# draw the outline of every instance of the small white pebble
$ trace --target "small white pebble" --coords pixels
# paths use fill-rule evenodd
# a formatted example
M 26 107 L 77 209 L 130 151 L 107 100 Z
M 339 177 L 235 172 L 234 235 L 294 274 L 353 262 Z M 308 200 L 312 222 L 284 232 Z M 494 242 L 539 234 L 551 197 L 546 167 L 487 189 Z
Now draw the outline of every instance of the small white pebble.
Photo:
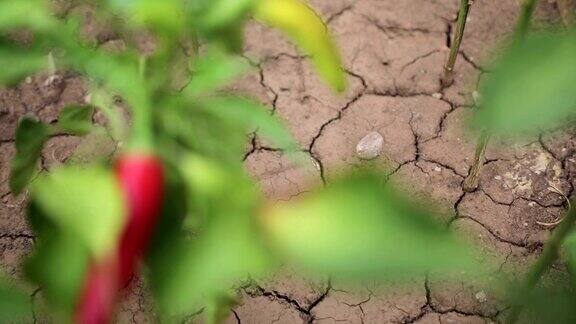
M 441 99 L 442 97 L 442 93 L 436 93 L 432 94 L 432 98 L 433 97 L 437 99 Z
M 483 303 L 487 301 L 487 297 L 486 293 L 482 290 L 483 291 L 480 291 L 475 294 L 475 298 L 481 303 Z
M 493 178 L 496 180 L 500 180 L 503 178 L 499 175 L 497 175 Z
M 30 84 L 32 83 L 32 78 L 29 76 L 28 75 L 25 79 L 25 83 Z
M 380 133 L 374 131 L 369 133 L 361 139 L 358 143 L 356 147 L 356 152 L 358 156 L 362 159 L 369 160 L 376 158 L 380 155 L 383 147 L 384 139 Z
M 537 204 L 536 203 L 532 201 L 528 203 L 528 206 L 533 207 Z
M 89 93 L 84 97 L 84 101 L 86 104 L 90 104 L 92 99 L 92 95 L 93 94 Z
M 439 167 L 437 166 L 433 169 L 437 172 L 441 172 L 443 170 Z
M 567 149 L 568 148 L 562 148 L 561 151 L 565 152 Z
M 523 225 L 524 227 L 528 227 L 529 224 L 526 222 L 524 222 Z

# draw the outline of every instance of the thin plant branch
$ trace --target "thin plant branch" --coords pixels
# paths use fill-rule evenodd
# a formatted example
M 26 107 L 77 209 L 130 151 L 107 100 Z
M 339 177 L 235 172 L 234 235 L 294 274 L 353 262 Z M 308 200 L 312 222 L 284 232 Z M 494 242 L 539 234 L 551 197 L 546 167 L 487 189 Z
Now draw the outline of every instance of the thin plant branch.
M 450 49 L 450 53 L 447 61 L 444 67 L 444 73 L 442 78 L 442 82 L 443 86 L 447 87 L 453 83 L 453 72 L 456 61 L 462 40 L 470 7 L 473 3 L 473 0 L 461 0 L 459 10 L 457 21 L 457 26 L 453 41 Z
M 483 131 L 476 145 L 475 157 L 471 168 L 469 174 L 463 183 L 463 190 L 466 192 L 473 192 L 478 186 L 478 178 L 485 159 L 484 155 L 485 153 L 485 149 L 490 137 L 487 131 Z M 523 40 L 528 30 L 533 13 L 536 6 L 536 0 L 524 0 L 522 4 L 522 9 L 515 33 L 514 42 L 513 46 L 514 46 Z M 445 73 L 450 72 L 445 67 Z M 447 66 L 452 61 L 448 60 Z M 460 23 L 460 16 L 459 21 Z
M 573 227 L 573 224 L 576 219 L 576 212 L 574 209 L 570 209 L 567 214 L 553 232 L 547 243 L 545 244 L 543 252 L 527 274 L 520 289 L 517 291 L 517 295 L 513 305 L 511 307 L 507 317 L 505 323 L 510 324 L 515 323 L 518 319 L 524 307 L 524 299 L 536 285 L 542 276 L 550 267 L 557 258 L 559 249 L 562 243 Z
M 490 134 L 486 130 L 482 130 L 482 131 L 476 145 L 474 160 L 469 173 L 463 183 L 463 192 L 472 192 L 476 190 L 478 186 L 479 182 L 479 178 L 480 172 L 485 161 L 485 153 L 486 147 L 490 138 Z

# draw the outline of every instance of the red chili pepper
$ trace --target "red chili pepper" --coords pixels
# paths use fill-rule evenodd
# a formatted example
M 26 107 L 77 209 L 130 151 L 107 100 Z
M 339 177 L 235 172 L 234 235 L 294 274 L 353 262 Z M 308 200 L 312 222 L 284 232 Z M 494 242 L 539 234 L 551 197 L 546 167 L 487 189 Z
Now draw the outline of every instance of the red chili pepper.
M 100 260 L 90 265 L 75 319 L 77 323 L 86 324 L 107 324 L 111 319 L 119 290 L 128 284 L 148 246 L 161 211 L 164 180 L 162 163 L 155 155 L 142 153 L 124 155 L 117 161 L 116 172 L 124 197 L 127 208 L 127 218 L 125 228 L 120 240 L 118 249 L 113 257 Z
M 119 259 L 121 284 L 127 285 L 134 271 L 145 252 L 149 243 L 159 216 L 162 202 L 164 180 L 162 163 L 156 156 L 149 154 L 134 154 L 121 157 L 117 162 L 116 170 L 128 208 L 128 218 L 125 231 L 120 242 Z
M 113 257 L 107 257 L 97 263 L 90 264 L 86 279 L 86 283 L 81 293 L 79 306 L 75 315 L 75 323 L 90 324 L 106 324 L 110 322 L 114 310 L 114 306 L 116 302 L 118 289 L 119 288 L 117 259 Z

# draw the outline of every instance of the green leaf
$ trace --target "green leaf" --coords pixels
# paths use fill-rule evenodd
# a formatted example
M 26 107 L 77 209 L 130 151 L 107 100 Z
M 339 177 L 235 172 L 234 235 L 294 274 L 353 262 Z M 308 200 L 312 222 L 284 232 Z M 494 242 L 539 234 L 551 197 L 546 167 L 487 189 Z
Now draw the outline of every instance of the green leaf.
M 568 264 L 570 268 L 572 276 L 573 277 L 575 282 L 576 282 L 576 232 L 572 232 L 565 240 L 563 244 L 566 251 L 566 253 Z
M 36 203 L 32 202 L 28 207 L 28 219 L 37 237 L 33 251 L 25 262 L 25 273 L 28 279 L 42 287 L 43 294 L 55 315 L 59 315 L 63 318 L 68 318 L 75 308 L 78 296 L 83 283 L 90 255 L 86 246 L 80 243 L 78 238 L 61 230 L 39 207 Z
M 253 7 L 255 0 L 198 0 L 190 4 L 191 21 L 193 22 L 193 28 L 210 44 L 214 47 L 218 46 L 230 52 L 237 53 L 241 52 L 243 44 L 243 27 L 247 16 Z
M 165 252 L 175 246 L 181 244 L 183 235 L 185 232 L 182 225 L 189 207 L 189 203 L 186 198 L 188 197 L 188 192 L 178 168 L 174 165 L 166 161 L 164 166 L 165 174 L 165 181 L 164 196 L 161 215 L 155 228 L 153 236 L 146 257 L 146 263 L 150 272 L 151 285 L 156 286 L 155 280 L 160 277 L 165 268 L 164 258 Z
M 0 84 L 7 85 L 11 85 L 22 80 L 22 78 L 40 70 L 45 67 L 46 61 L 46 56 L 32 50 L 25 50 L 13 44 L 3 43 L 0 39 L 0 62 L 2 62 L 2 70 L 0 73 Z
M 492 132 L 504 134 L 511 134 L 537 132 L 545 128 L 553 127 L 570 117 L 576 112 L 576 92 L 573 87 L 576 82 L 576 38 L 574 34 L 542 34 L 531 36 L 505 53 L 496 66 L 494 72 L 490 74 L 483 89 L 482 106 L 478 111 L 475 123 L 480 128 L 485 128 Z
M 124 206 L 121 191 L 114 175 L 110 170 L 98 167 L 84 168 L 76 166 L 58 169 L 39 179 L 32 188 L 32 198 L 49 218 L 64 232 L 79 238 L 89 248 L 92 253 L 98 257 L 114 248 L 125 220 Z
M 323 76 L 327 83 L 337 91 L 343 91 L 346 87 L 346 82 L 345 75 L 341 67 L 342 65 L 339 53 L 327 28 L 317 13 L 312 9 L 302 0 L 267 0 L 257 2 L 254 14 L 256 19 L 281 30 L 306 52 L 310 55 L 320 75 Z
M 74 311 L 83 282 L 89 260 L 89 252 L 85 246 L 78 243 L 78 238 L 62 233 L 57 236 L 51 237 L 47 239 L 39 240 L 34 252 L 26 264 L 26 272 L 29 279 L 34 282 L 43 287 L 43 294 L 53 309 L 65 316 L 65 314 L 70 314 Z
M 205 309 L 205 313 L 206 323 L 211 324 L 215 324 L 224 323 L 226 319 L 230 314 L 233 307 L 237 305 L 237 301 L 231 293 L 223 293 L 219 295 L 215 295 L 208 300 Z
M 58 229 L 54 223 L 38 208 L 37 204 L 33 203 L 28 207 L 28 216 L 38 238 L 34 249 L 25 265 L 25 271 L 28 278 L 43 288 L 43 294 L 55 312 L 67 317 L 74 311 L 89 259 L 89 252 L 85 245 L 79 243 L 76 237 Z
M 442 226 L 433 221 L 432 215 L 414 207 L 413 203 L 395 193 L 389 188 L 383 188 L 379 180 L 382 175 L 367 173 L 343 179 L 331 185 L 327 189 L 311 194 L 300 199 L 272 207 L 262 215 L 261 222 L 269 242 L 281 256 L 305 268 L 321 274 L 333 275 L 347 279 L 386 279 L 399 280 L 415 275 L 421 275 L 434 270 L 444 273 L 454 274 L 462 270 L 469 270 L 473 262 L 469 247 L 458 241 Z
M 195 197 L 194 201 L 201 199 L 208 203 L 210 208 L 205 209 L 204 221 L 201 225 L 194 240 L 183 241 L 180 246 L 175 246 L 164 252 L 162 265 L 170 261 L 170 267 L 163 267 L 163 272 L 156 275 L 156 291 L 160 308 L 166 313 L 172 315 L 182 315 L 204 305 L 205 301 L 220 297 L 231 289 L 234 284 L 252 275 L 260 275 L 269 269 L 271 262 L 268 252 L 262 244 L 252 216 L 257 207 L 257 191 L 247 175 L 219 167 L 217 163 L 209 167 L 211 174 L 206 181 L 205 169 L 197 169 L 201 164 L 196 160 L 182 160 L 182 169 L 185 181 L 189 184 L 189 195 Z M 223 177 L 228 179 L 227 187 L 223 188 L 218 184 Z M 203 191 L 202 184 L 208 184 L 209 190 Z M 199 181 L 196 177 L 204 178 Z M 193 213 L 194 218 L 199 216 Z
M 270 114 L 269 110 L 264 106 L 252 100 L 243 97 L 222 96 L 215 98 L 211 98 L 203 102 L 203 108 L 221 118 L 237 125 L 241 125 L 246 128 L 246 131 L 252 131 L 256 130 L 258 134 L 270 140 L 277 146 L 285 150 L 295 150 L 297 146 L 289 131 L 287 131 L 281 121 L 274 115 Z
M 226 85 L 234 79 L 249 69 L 249 65 L 246 60 L 236 56 L 228 55 L 218 51 L 214 50 L 209 53 L 199 58 L 196 63 L 193 69 L 194 73 L 190 82 L 186 87 L 184 91 L 191 96 L 195 96 L 208 93 Z
M 103 82 L 109 90 L 118 92 L 130 105 L 133 110 L 139 109 L 144 110 L 149 109 L 150 104 L 146 85 L 140 77 L 136 59 L 130 55 L 120 56 L 97 52 L 88 51 L 77 56 L 76 66 L 84 70 L 87 74 L 95 79 Z
M 202 17 L 201 16 L 200 24 L 202 28 L 209 30 L 219 29 L 223 27 L 232 25 L 244 19 L 253 7 L 255 0 L 214 0 L 210 5 Z
M 24 0 L 12 1 L 4 0 L 0 2 L 0 30 L 25 27 L 35 30 L 45 30 L 55 26 L 55 19 L 50 16 L 48 8 L 45 6 L 45 2 L 40 0 Z
M 517 323 L 572 323 L 576 322 L 576 310 L 574 306 L 576 303 L 576 295 L 568 282 L 556 279 L 537 286 L 523 296 L 521 301 L 524 305 L 523 310 Z M 509 291 L 516 291 L 518 287 L 509 287 Z
M 130 106 L 133 112 L 142 111 L 144 114 L 150 110 L 150 101 L 147 84 L 140 75 L 139 68 L 139 57 L 137 53 L 130 51 L 118 54 L 107 52 L 101 49 L 96 50 L 92 50 L 79 45 L 76 40 L 78 26 L 78 22 L 74 20 L 70 20 L 67 24 L 62 27 L 62 31 L 56 40 L 66 51 L 66 60 L 60 62 L 74 69 L 84 73 L 94 80 L 103 83 L 107 90 L 112 92 L 116 95 L 120 95 Z
M 5 323 L 15 323 L 22 320 L 26 315 L 30 314 L 31 308 L 29 297 L 20 291 L 12 287 L 6 282 L 2 276 L 0 276 L 0 322 Z
M 183 2 L 179 0 L 165 0 L 161 1 L 153 0 L 140 0 L 136 1 L 114 0 L 107 0 L 113 9 L 123 11 L 132 22 L 138 25 L 142 25 L 175 33 L 181 30 L 184 26 L 185 21 Z
M 58 127 L 65 132 L 75 135 L 85 135 L 92 131 L 93 127 L 92 116 L 94 112 L 94 108 L 90 106 L 78 106 L 74 105 L 63 108 L 58 119 Z
M 167 253 L 170 257 L 163 260 L 170 263 L 171 267 L 166 267 L 158 292 L 158 297 L 161 308 L 170 314 L 181 315 L 193 310 L 202 305 L 206 299 L 227 291 L 235 284 L 252 276 L 258 276 L 267 270 L 270 264 L 266 251 L 258 240 L 258 236 L 249 220 L 250 215 L 243 211 L 235 212 L 229 212 L 214 216 L 206 225 L 205 231 L 193 242 L 177 247 L 173 247 L 174 251 Z
M 230 161 L 230 163 L 238 162 L 240 157 L 245 154 L 247 137 L 246 128 L 226 121 L 213 114 L 203 110 L 198 105 L 197 100 L 188 99 L 181 97 L 176 97 L 172 96 L 158 106 L 162 108 L 155 111 L 155 118 L 161 126 L 162 133 L 166 135 L 166 139 L 171 142 L 180 149 L 181 147 L 213 157 L 217 157 L 220 160 Z M 171 152 L 166 152 L 169 156 L 173 156 L 174 150 Z M 197 138 L 202 138 L 202 141 L 198 141 Z M 161 148 L 167 148 L 164 144 Z
M 23 118 L 16 131 L 15 138 L 16 153 L 12 161 L 11 169 L 10 188 L 14 194 L 20 194 L 32 178 L 36 170 L 43 146 L 49 135 L 49 130 L 47 126 L 30 118 Z

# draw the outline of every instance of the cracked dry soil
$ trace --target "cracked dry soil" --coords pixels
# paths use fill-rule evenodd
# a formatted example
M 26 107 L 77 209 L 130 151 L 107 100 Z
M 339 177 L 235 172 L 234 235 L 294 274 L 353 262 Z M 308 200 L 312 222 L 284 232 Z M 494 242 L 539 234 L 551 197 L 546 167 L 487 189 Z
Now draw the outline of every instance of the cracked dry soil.
M 473 93 L 484 75 L 490 72 L 490 60 L 494 47 L 512 32 L 519 10 L 518 0 L 482 0 L 474 2 L 457 65 L 454 85 L 443 89 L 440 78 L 458 8 L 458 0 L 312 0 L 313 5 L 327 21 L 340 46 L 349 82 L 349 90 L 341 96 L 334 95 L 322 84 L 306 59 L 276 31 L 251 22 L 247 27 L 245 53 L 256 69 L 233 85 L 232 89 L 253 97 L 270 106 L 273 113 L 286 122 L 310 162 L 296 165 L 279 150 L 252 133 L 244 158 L 246 168 L 259 182 L 265 194 L 272 200 L 285 200 L 327 183 L 342 169 L 372 163 L 383 167 L 390 181 L 406 188 L 417 199 L 430 199 L 438 205 L 448 226 L 480 245 L 487 255 L 500 262 L 490 272 L 520 275 L 539 253 L 552 228 L 543 225 L 561 217 L 566 207 L 564 197 L 572 194 L 576 178 L 576 133 L 569 128 L 516 143 L 496 139 L 490 142 L 478 190 L 465 194 L 462 183 L 469 170 L 474 153 L 475 137 L 465 129 L 473 111 Z M 431 277 L 414 278 L 412 286 L 366 284 L 361 287 L 350 287 L 327 279 L 306 280 L 294 270 L 285 270 L 268 282 L 252 282 L 239 289 L 240 300 L 227 319 L 228 323 L 474 323 L 500 322 L 507 308 L 498 287 L 471 282 L 446 283 Z M 14 153 L 14 132 L 20 116 L 31 114 L 46 122 L 55 122 L 60 109 L 69 104 L 84 102 L 88 94 L 85 81 L 80 75 L 64 73 L 54 82 L 48 82 L 45 75 L 32 76 L 16 87 L 0 89 L 0 267 L 14 279 L 21 277 L 21 262 L 33 246 L 35 238 L 26 222 L 24 212 L 25 197 L 13 197 L 8 188 L 9 162 Z M 39 169 L 48 170 L 72 158 L 110 158 L 115 152 L 115 145 L 109 138 L 56 135 L 46 144 Z M 136 282 L 128 290 L 118 316 L 118 322 L 156 322 L 143 282 Z M 66 9 L 80 11 L 87 19 L 86 36 L 110 50 L 122 50 L 122 41 L 111 31 L 91 20 L 90 11 L 82 8 Z M 383 153 L 375 160 L 367 162 L 356 157 L 355 148 L 359 140 L 373 130 L 384 136 Z M 561 21 L 555 1 L 541 1 L 535 16 L 535 26 L 547 26 Z M 51 322 L 42 313 L 41 288 L 29 287 L 32 305 L 28 322 Z M 563 264 L 557 263 L 546 277 L 550 280 L 565 280 L 566 274 Z M 70 154 L 75 150 L 95 146 L 99 149 L 89 155 Z M 199 321 L 201 310 L 188 316 L 187 322 Z

